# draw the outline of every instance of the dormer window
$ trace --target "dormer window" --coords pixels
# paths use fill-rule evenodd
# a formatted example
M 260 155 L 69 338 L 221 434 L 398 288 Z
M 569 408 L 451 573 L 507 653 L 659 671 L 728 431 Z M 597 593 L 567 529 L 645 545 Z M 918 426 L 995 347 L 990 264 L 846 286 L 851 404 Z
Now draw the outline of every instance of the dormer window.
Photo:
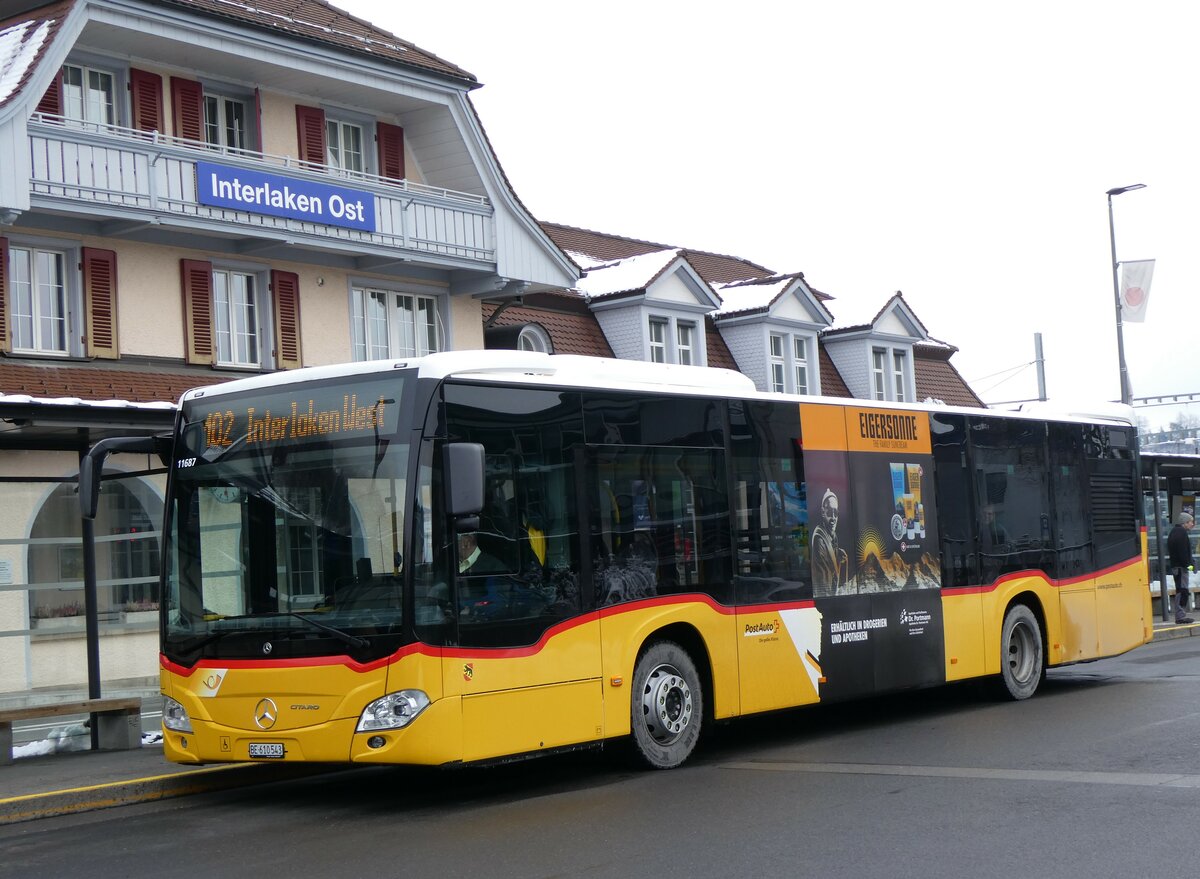
M 795 379 L 795 393 L 800 394 L 809 394 L 808 369 L 808 349 L 807 340 L 802 337 L 793 337 L 793 351 L 794 355 L 793 364 Z
M 693 357 L 693 340 L 695 329 L 695 325 L 681 322 L 677 324 L 677 343 L 678 363 L 685 365 L 690 365 L 694 362 Z
M 642 340 L 643 347 L 638 358 L 657 363 L 706 366 L 705 342 L 701 325 L 697 320 L 673 315 L 654 315 L 646 318 L 646 333 Z
M 667 356 L 666 341 L 669 321 L 657 318 L 651 318 L 649 322 L 649 340 L 650 362 L 663 363 L 667 362 Z
M 770 333 L 768 350 L 770 391 L 781 393 L 807 394 L 811 393 L 809 378 L 809 337 L 784 333 Z
M 872 386 L 874 399 L 884 401 L 906 402 L 911 400 L 909 389 L 909 354 L 906 350 L 875 347 L 872 351 Z

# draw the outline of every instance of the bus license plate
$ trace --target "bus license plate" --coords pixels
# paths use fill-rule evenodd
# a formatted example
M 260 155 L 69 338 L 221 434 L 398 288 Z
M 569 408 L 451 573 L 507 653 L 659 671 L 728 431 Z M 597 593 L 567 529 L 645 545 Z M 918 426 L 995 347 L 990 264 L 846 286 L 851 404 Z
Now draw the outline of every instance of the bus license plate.
M 249 743 L 249 756 L 252 758 L 282 758 L 285 756 L 283 743 Z

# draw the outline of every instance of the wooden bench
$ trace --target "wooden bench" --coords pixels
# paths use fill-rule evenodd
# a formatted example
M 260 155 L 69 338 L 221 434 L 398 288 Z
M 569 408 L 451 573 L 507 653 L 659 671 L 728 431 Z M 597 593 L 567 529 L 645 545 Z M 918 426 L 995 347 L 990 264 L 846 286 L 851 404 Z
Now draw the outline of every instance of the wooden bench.
M 13 764 L 13 722 L 17 721 L 60 716 L 87 714 L 97 715 L 99 748 L 103 750 L 135 749 L 141 746 L 141 699 L 137 697 L 102 698 L 32 705 L 21 707 L 0 709 L 0 765 Z

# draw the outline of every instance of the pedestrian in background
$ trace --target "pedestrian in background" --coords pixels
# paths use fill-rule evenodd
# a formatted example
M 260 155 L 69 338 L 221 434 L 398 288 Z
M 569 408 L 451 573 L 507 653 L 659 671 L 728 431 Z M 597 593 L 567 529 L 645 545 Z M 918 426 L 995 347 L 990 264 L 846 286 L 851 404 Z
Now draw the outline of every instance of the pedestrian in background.
M 1175 585 L 1176 602 L 1175 611 L 1175 623 L 1181 624 L 1194 622 L 1193 618 L 1186 615 L 1189 592 L 1189 578 L 1194 564 L 1189 533 L 1194 523 L 1193 515 L 1182 511 L 1176 518 L 1176 524 L 1168 536 L 1167 543 L 1170 564 Z

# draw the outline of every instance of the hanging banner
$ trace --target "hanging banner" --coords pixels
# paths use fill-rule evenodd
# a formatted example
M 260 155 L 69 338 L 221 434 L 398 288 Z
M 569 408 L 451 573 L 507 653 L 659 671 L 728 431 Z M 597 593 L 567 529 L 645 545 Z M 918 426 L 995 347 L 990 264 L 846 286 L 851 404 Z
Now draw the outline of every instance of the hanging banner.
M 1130 322 L 1144 322 L 1155 261 L 1151 260 L 1121 262 L 1121 273 L 1120 296 L 1122 321 Z

